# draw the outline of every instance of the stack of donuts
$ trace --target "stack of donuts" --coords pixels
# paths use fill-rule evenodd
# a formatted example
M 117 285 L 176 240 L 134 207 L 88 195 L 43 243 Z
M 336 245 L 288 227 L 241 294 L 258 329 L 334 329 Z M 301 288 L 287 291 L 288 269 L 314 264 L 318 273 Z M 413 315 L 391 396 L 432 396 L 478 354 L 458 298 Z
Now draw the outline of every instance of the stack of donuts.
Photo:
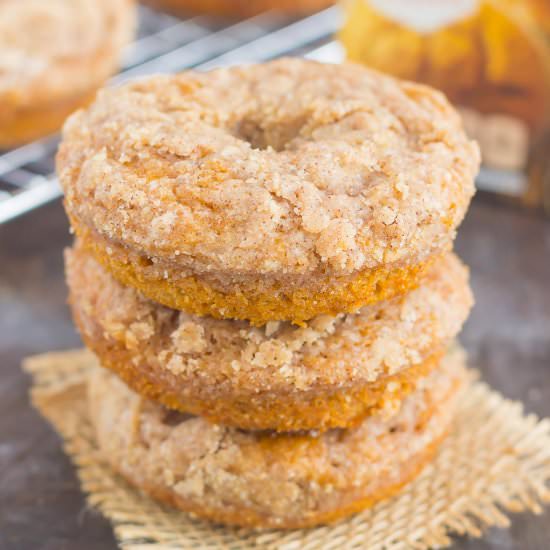
M 101 452 L 114 469 L 142 491 L 195 515 L 221 523 L 270 528 L 296 528 L 330 522 L 390 496 L 421 472 L 450 428 L 455 404 L 468 377 L 462 351 L 453 343 L 472 306 L 467 269 L 451 251 L 455 232 L 472 197 L 479 160 L 478 148 L 464 134 L 459 118 L 442 95 L 427 87 L 394 79 L 353 64 L 329 65 L 297 59 L 283 59 L 262 64 L 147 78 L 100 92 L 94 104 L 67 120 L 57 162 L 67 212 L 77 239 L 65 257 L 73 316 L 84 340 L 101 364 L 89 378 L 89 407 Z

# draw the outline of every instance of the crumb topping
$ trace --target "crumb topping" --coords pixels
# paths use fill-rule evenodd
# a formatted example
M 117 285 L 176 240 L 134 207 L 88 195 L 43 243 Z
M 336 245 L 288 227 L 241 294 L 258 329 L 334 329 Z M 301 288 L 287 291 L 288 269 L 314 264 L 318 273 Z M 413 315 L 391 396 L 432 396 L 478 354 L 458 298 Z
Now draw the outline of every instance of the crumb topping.
M 58 170 L 70 215 L 103 237 L 149 257 L 153 263 L 196 273 L 227 273 L 235 280 L 250 274 L 287 276 L 346 275 L 385 264 L 423 258 L 448 246 L 474 192 L 473 179 L 479 164 L 478 148 L 466 138 L 458 116 L 441 94 L 421 85 L 396 80 L 354 64 L 326 65 L 299 59 L 283 59 L 264 64 L 220 69 L 206 73 L 186 72 L 179 75 L 151 77 L 101 92 L 93 106 L 72 116 L 66 124 L 58 158 Z
M 176 353 L 181 354 L 186 354 L 201 353 L 207 350 L 208 345 L 204 336 L 205 332 L 203 327 L 196 323 L 184 320 L 178 326 L 170 335 Z

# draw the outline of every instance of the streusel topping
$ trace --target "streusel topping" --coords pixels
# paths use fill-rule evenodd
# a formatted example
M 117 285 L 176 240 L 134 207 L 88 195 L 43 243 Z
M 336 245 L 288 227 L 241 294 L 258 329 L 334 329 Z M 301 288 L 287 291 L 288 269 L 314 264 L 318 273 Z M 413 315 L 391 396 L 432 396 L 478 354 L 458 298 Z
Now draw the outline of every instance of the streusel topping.
M 473 179 L 480 161 L 477 146 L 466 138 L 458 116 L 441 94 L 421 85 L 399 81 L 353 64 L 329 65 L 298 59 L 283 59 L 260 65 L 227 68 L 205 73 L 187 72 L 179 75 L 150 77 L 118 88 L 104 90 L 90 109 L 76 113 L 66 125 L 58 159 L 58 168 L 69 214 L 106 238 L 151 258 L 155 262 L 199 273 L 227 273 L 234 278 L 251 274 L 287 276 L 344 275 L 392 262 L 421 260 L 430 254 L 447 248 L 474 192 Z

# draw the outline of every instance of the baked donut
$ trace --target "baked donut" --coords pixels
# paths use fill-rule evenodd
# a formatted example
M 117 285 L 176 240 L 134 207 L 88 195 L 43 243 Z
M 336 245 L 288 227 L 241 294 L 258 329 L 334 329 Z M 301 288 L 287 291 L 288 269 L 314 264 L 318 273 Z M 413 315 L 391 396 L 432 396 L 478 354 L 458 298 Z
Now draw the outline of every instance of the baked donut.
M 0 149 L 12 147 L 56 131 L 71 112 L 93 100 L 96 91 L 117 68 L 123 46 L 130 40 L 135 26 L 135 8 L 132 0 L 1 0 L 0 8 Z
M 334 4 L 336 0 L 146 0 L 147 4 L 157 8 L 167 10 L 176 14 L 188 13 L 193 12 L 224 16 L 248 17 L 268 11 L 282 12 L 291 15 L 306 15 L 317 11 Z
M 419 379 L 435 368 L 449 343 L 457 335 L 472 305 L 467 270 L 453 254 L 445 256 L 429 270 L 421 286 L 402 297 L 365 307 L 354 314 L 340 314 L 336 317 L 318 316 L 301 328 L 286 322 L 272 322 L 261 328 L 252 327 L 248 322 L 203 318 L 169 309 L 150 301 L 131 288 L 120 284 L 78 244 L 74 250 L 66 252 L 66 270 L 73 316 L 85 343 L 98 357 L 103 366 L 115 372 L 135 391 L 168 407 L 206 417 L 211 421 L 246 429 L 288 431 L 314 429 L 319 431 L 354 425 L 376 410 L 401 399 L 415 387 Z
M 479 164 L 478 147 L 466 138 L 458 116 L 441 94 L 421 85 L 399 81 L 354 64 L 332 65 L 299 59 L 283 59 L 264 64 L 221 69 L 206 73 L 187 72 L 174 76 L 156 76 L 102 92 L 92 106 L 73 115 L 66 124 L 57 162 L 67 211 L 75 231 L 85 245 L 118 280 L 166 306 L 200 315 L 248 320 L 258 326 L 277 319 L 301 323 L 320 314 L 333 315 L 400 294 L 413 287 L 434 259 L 449 249 L 474 190 L 473 180 Z
M 396 412 L 369 417 L 353 429 L 329 431 L 325 433 L 277 434 L 266 432 L 249 432 L 208 423 L 203 419 L 170 411 L 133 393 L 114 375 L 103 369 L 94 370 L 89 384 L 90 414 L 103 459 L 132 484 L 152 497 L 200 517 L 222 523 L 265 528 L 301 528 L 330 522 L 359 511 L 393 494 L 416 476 L 430 459 L 450 426 L 460 388 L 467 377 L 461 354 L 453 351 L 402 403 Z

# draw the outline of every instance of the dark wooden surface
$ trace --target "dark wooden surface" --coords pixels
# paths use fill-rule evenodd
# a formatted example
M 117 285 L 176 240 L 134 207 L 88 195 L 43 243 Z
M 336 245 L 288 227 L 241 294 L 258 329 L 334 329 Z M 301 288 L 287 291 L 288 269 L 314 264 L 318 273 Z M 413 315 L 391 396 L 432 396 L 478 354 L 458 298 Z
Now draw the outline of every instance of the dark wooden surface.
M 66 291 L 63 280 L 62 250 L 71 240 L 60 204 L 56 203 L 0 228 L 0 550 L 108 550 L 116 547 L 108 523 L 95 511 L 86 507 L 71 465 L 61 450 L 59 438 L 30 406 L 27 397 L 29 381 L 19 368 L 20 360 L 26 355 L 78 345 L 79 339 L 72 326 L 65 302 Z M 459 253 L 470 265 L 477 304 L 462 336 L 474 364 L 491 384 L 507 396 L 524 401 L 527 410 L 550 417 L 550 222 L 509 207 L 498 206 L 482 197 L 477 197 L 460 231 L 457 246 Z M 515 515 L 510 529 L 491 529 L 482 540 L 456 539 L 455 549 L 546 550 L 550 548 L 550 510 L 542 516 Z

